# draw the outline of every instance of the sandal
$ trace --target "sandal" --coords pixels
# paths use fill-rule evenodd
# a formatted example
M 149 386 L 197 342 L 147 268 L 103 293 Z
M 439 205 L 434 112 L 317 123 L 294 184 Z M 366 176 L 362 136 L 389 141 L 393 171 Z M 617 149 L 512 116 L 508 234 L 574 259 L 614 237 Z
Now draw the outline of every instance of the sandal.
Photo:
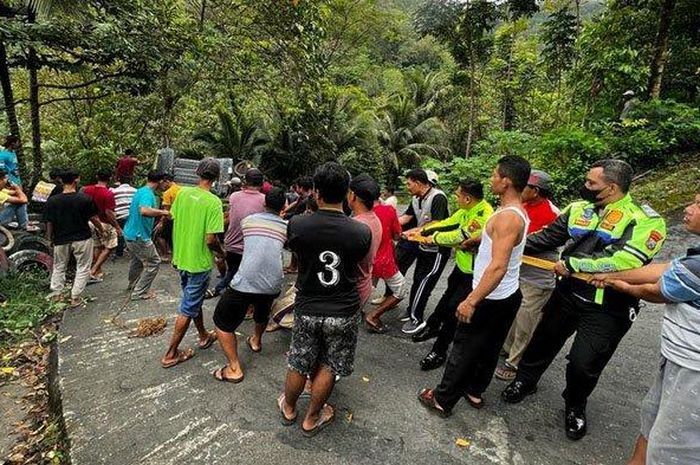
M 215 379 L 222 382 L 226 382 L 234 384 L 238 384 L 244 380 L 245 374 L 237 378 L 229 378 L 224 375 L 224 370 L 228 367 L 225 365 L 219 369 L 215 370 L 212 374 Z
M 161 364 L 163 368 L 169 368 L 173 367 L 190 359 L 195 355 L 194 349 L 189 348 L 183 351 L 178 351 L 176 358 L 166 362 L 165 359 L 161 360 Z
M 295 411 L 293 418 L 288 418 L 284 412 L 283 405 L 285 401 L 285 395 L 283 392 L 278 398 L 278 407 L 281 419 L 282 425 L 286 426 L 290 426 L 296 422 L 298 415 Z
M 365 323 L 367 327 L 368 332 L 370 333 L 377 334 L 384 334 L 388 332 L 389 331 L 387 326 L 380 322 L 379 323 L 379 324 L 374 323 L 367 319 L 365 319 Z
M 495 372 L 495 378 L 505 381 L 510 381 L 514 380 L 517 374 L 517 370 L 514 369 L 507 365 L 503 365 L 498 367 Z
M 217 339 L 216 333 L 212 331 L 208 333 L 208 335 L 207 339 L 203 344 L 201 341 L 197 344 L 200 350 L 205 350 L 209 348 Z
M 257 351 L 253 346 L 251 340 L 252 340 L 252 336 L 248 336 L 246 339 L 246 343 L 252 352 L 258 353 L 261 352 L 262 348 L 260 345 L 257 349 Z
M 434 393 L 432 389 L 425 388 L 418 393 L 418 399 L 424 407 L 425 406 L 430 411 L 437 414 L 442 417 L 445 418 L 451 415 L 451 412 L 444 410 L 437 402 L 434 397 Z
M 464 397 L 472 408 L 476 409 L 480 409 L 484 407 L 484 402 L 483 398 L 479 397 L 479 402 L 474 401 L 470 395 L 465 393 Z
M 307 430 L 302 427 L 302 433 L 305 437 L 310 438 L 314 436 L 327 426 L 334 421 L 335 417 L 335 410 L 332 406 L 328 404 L 324 404 L 321 410 L 321 413 L 318 421 L 315 426 L 311 429 Z M 328 407 L 331 411 L 330 415 L 324 419 L 324 413 Z

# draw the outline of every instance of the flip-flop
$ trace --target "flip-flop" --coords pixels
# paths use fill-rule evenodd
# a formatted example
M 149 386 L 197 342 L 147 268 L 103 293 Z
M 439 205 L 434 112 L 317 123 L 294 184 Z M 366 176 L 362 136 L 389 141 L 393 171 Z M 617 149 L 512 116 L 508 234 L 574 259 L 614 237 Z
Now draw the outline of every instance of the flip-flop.
M 195 355 L 194 349 L 189 348 L 183 351 L 178 351 L 176 358 L 168 362 L 161 361 L 162 367 L 167 369 L 173 367 L 190 359 Z
M 198 348 L 201 350 L 205 350 L 209 348 L 217 339 L 216 334 L 215 332 L 208 332 L 208 337 L 205 343 L 203 345 L 200 340 L 200 342 L 198 342 Z
M 283 404 L 285 401 L 285 395 L 283 392 L 278 398 L 278 402 L 277 402 L 282 424 L 284 426 L 289 426 L 293 425 L 296 421 L 299 414 L 295 412 L 293 418 L 287 418 L 284 412 L 283 408 Z
M 212 374 L 215 379 L 222 382 L 226 382 L 234 384 L 238 384 L 244 380 L 245 374 L 237 378 L 229 378 L 224 375 L 224 371 L 227 366 L 225 365 L 219 369 L 215 370 Z
M 214 290 L 210 289 L 208 289 L 205 293 L 205 294 L 204 298 L 208 300 L 209 299 L 211 299 L 217 297 L 218 295 Z
M 328 404 L 324 404 L 322 410 L 329 406 L 332 410 L 332 413 L 330 417 L 324 420 L 323 417 L 323 413 L 321 413 L 319 420 L 313 428 L 309 430 L 305 430 L 302 425 L 302 433 L 305 437 L 309 438 L 313 437 L 319 433 L 323 429 L 334 421 L 335 417 L 335 408 Z
M 381 323 L 378 325 L 369 321 L 370 320 L 364 319 L 365 323 L 367 327 L 368 332 L 375 334 L 384 334 L 388 332 L 389 330 L 387 326 Z
M 418 395 L 418 399 L 421 403 L 424 406 L 430 411 L 444 418 L 445 418 L 451 415 L 452 412 L 446 411 L 439 406 L 435 400 L 434 395 L 431 389 L 425 388 L 420 391 Z
M 246 339 L 246 343 L 252 352 L 258 353 L 261 352 L 262 348 L 261 346 L 256 350 L 253 346 L 251 342 L 252 336 L 248 336 Z

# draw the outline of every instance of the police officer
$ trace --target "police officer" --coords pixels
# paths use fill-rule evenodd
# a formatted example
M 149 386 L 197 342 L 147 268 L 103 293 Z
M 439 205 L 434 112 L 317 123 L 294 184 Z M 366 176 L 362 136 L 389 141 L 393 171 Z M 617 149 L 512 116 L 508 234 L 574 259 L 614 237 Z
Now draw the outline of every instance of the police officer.
M 602 160 L 592 165 L 580 194 L 583 200 L 570 204 L 554 222 L 544 229 L 528 237 L 526 253 L 538 253 L 567 244 L 554 270 L 560 277 L 552 296 L 543 309 L 543 317 L 520 363 L 515 380 L 502 392 L 503 401 L 516 404 L 535 391 L 539 379 L 571 335 L 576 334 L 567 359 L 566 388 L 562 394 L 565 401 L 565 429 L 567 437 L 574 440 L 582 438 L 587 430 L 585 410 L 588 397 L 594 389 L 603 370 L 636 317 L 638 300 L 612 289 L 598 289 L 584 281 L 572 278 L 570 273 L 579 272 L 591 273 L 610 272 L 638 268 L 650 262 L 659 251 L 666 236 L 666 222 L 649 207 L 637 205 L 628 193 L 634 173 L 630 165 L 620 160 Z

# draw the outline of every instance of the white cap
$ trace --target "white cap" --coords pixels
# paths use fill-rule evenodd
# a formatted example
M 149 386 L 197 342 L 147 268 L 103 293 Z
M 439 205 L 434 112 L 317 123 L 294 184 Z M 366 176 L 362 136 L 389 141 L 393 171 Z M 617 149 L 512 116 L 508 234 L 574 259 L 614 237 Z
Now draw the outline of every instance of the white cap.
M 424 170 L 427 176 L 429 182 L 434 186 L 438 184 L 439 178 L 436 172 L 432 170 L 426 169 Z

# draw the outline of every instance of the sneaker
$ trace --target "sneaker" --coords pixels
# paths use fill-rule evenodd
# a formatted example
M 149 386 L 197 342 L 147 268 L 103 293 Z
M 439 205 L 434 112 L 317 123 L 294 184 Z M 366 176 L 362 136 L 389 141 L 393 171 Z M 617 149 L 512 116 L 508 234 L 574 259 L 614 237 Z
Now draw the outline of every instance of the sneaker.
M 424 329 L 417 333 L 412 336 L 413 342 L 421 342 L 426 341 L 430 339 L 438 337 L 439 333 L 439 330 L 429 327 L 431 326 L 426 326 Z
M 370 303 L 373 305 L 380 305 L 385 301 L 386 297 L 385 296 L 381 296 L 371 300 Z
M 425 371 L 429 371 L 438 368 L 444 364 L 446 360 L 446 355 L 431 351 L 421 360 L 420 365 L 421 370 Z
M 424 321 L 419 321 L 409 320 L 404 324 L 402 328 L 402 332 L 406 334 L 414 334 L 420 331 L 428 324 Z
M 36 232 L 40 231 L 40 228 L 38 226 L 29 224 L 26 227 L 26 231 L 29 232 Z
M 398 321 L 407 322 L 411 320 L 411 316 L 409 312 L 407 312 L 402 314 L 401 314 Z

